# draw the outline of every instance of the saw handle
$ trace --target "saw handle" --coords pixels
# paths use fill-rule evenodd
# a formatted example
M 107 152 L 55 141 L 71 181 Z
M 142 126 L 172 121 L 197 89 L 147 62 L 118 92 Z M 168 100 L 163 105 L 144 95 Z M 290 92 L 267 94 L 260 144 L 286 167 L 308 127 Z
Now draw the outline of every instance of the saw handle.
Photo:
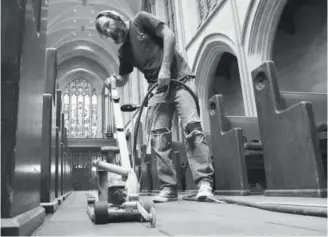
M 121 106 L 121 111 L 126 112 L 132 112 L 138 109 L 139 107 L 140 109 L 140 106 L 133 104 L 125 104 Z

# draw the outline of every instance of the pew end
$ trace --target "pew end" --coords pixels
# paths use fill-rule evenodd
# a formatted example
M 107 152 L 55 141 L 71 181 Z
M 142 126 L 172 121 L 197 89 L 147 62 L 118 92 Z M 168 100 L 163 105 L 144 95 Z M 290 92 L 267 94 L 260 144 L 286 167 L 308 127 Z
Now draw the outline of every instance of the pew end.
M 265 192 L 266 195 L 279 196 L 295 196 L 326 197 L 327 193 L 326 188 L 326 179 L 324 173 L 323 163 L 319 149 L 319 143 L 315 119 L 315 115 L 312 102 L 305 101 L 295 93 L 280 92 L 277 80 L 277 75 L 274 63 L 270 61 L 262 64 L 252 72 L 255 98 L 257 109 L 260 133 L 263 143 L 263 149 L 268 188 Z
M 214 95 L 209 101 L 212 138 L 212 143 L 218 146 L 213 146 L 213 150 L 215 171 L 215 177 L 216 183 L 215 192 L 219 194 L 228 194 L 247 195 L 254 191 L 263 191 L 266 185 L 262 151 L 258 126 L 257 122 L 257 118 L 253 117 L 237 116 L 226 116 L 223 107 L 223 99 L 222 95 Z

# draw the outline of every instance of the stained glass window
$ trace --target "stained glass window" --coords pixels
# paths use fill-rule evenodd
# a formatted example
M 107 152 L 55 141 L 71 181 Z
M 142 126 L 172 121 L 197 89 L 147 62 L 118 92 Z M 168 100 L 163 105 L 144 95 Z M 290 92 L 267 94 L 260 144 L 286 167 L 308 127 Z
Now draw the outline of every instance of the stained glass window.
M 81 138 L 85 138 L 96 137 L 98 132 L 97 125 L 97 111 L 98 105 L 96 89 L 92 88 L 92 84 L 88 81 L 83 79 L 77 79 L 72 81 L 66 86 L 65 91 L 63 97 L 63 107 L 65 123 L 67 127 L 68 131 L 68 137 Z

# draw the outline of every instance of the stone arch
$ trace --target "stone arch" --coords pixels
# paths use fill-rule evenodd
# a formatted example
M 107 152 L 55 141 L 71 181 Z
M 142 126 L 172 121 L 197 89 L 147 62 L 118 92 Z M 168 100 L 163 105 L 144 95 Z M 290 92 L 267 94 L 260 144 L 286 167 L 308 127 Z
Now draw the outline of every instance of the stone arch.
M 76 38 L 74 40 L 70 40 L 69 35 L 65 35 L 65 36 L 57 41 L 56 44 L 47 47 L 53 47 L 58 49 L 59 50 L 62 48 L 68 47 L 81 48 L 85 48 L 87 47 L 93 50 L 98 50 L 99 48 L 99 53 L 105 54 L 101 51 L 106 51 L 107 56 L 108 55 L 115 55 L 115 61 L 119 62 L 116 56 L 118 48 L 119 47 L 116 47 L 112 44 L 107 44 L 103 43 L 98 40 L 94 40 L 86 37 Z
M 98 76 L 104 79 L 108 77 L 109 76 L 108 72 L 108 68 L 104 68 L 104 66 L 99 64 L 98 62 L 84 55 L 81 55 L 77 56 L 71 57 L 64 61 L 60 64 L 58 66 L 58 77 L 59 77 L 64 73 L 72 69 L 79 68 L 84 68 L 97 73 Z
M 252 17 L 255 11 L 256 11 L 255 6 L 256 8 L 256 2 L 255 0 L 251 0 L 246 12 L 245 19 L 242 26 L 241 37 L 241 41 L 242 45 L 246 45 L 247 44 L 246 40 L 248 40 L 248 36 L 250 29 L 252 25 L 252 21 L 253 19 Z
M 90 22 L 90 21 L 94 22 L 95 19 L 93 17 L 89 16 L 84 16 L 86 17 L 79 17 L 81 18 L 73 17 L 69 17 L 58 20 L 52 27 L 47 29 L 47 33 L 48 37 L 50 34 L 60 33 L 63 29 L 67 28 L 67 26 L 72 25 L 71 22 L 75 20 L 82 21 L 86 22 L 86 21 Z M 92 28 L 95 32 L 96 30 L 93 24 L 92 26 L 93 26 Z M 72 29 L 74 29 L 73 26 Z
M 297 73 L 292 74 L 287 65 L 282 72 L 279 68 L 278 61 L 274 54 L 276 37 L 279 32 L 278 26 L 285 10 L 288 5 L 289 0 L 278 0 L 274 1 L 260 1 L 255 12 L 250 31 L 249 44 L 247 49 L 248 55 L 248 65 L 251 71 L 265 61 L 275 61 L 279 75 L 281 73 L 282 76 L 279 76 L 280 84 L 282 90 L 289 90 L 306 91 L 310 87 L 309 91 L 324 92 L 323 88 L 326 88 L 326 82 L 321 82 L 311 84 L 312 79 L 308 80 L 304 79 L 311 77 L 299 71 L 299 74 L 303 75 L 303 81 L 304 83 L 303 88 L 293 81 L 284 80 L 283 78 L 298 77 Z M 316 1 L 308 1 L 308 3 L 315 4 Z M 318 72 L 317 67 L 312 71 Z M 321 50 L 326 52 L 326 48 Z M 292 69 L 296 72 L 297 72 L 297 69 Z M 305 1 L 298 1 L 301 3 Z M 282 83 L 288 83 L 285 85 Z
M 196 80 L 197 94 L 198 94 L 201 113 L 201 119 L 204 132 L 206 136 L 210 136 L 210 121 L 208 112 L 208 89 L 211 84 L 212 80 L 212 76 L 218 64 L 223 53 L 229 53 L 235 55 L 237 51 L 237 47 L 231 39 L 225 35 L 217 33 L 208 35 L 208 36 L 204 38 L 198 51 L 193 65 L 193 69 L 196 73 Z
M 61 21 L 61 19 L 65 18 L 65 16 L 69 14 L 73 9 L 79 9 L 79 8 L 83 9 L 82 5 L 74 5 L 66 9 L 59 15 L 51 19 L 49 19 L 48 26 L 48 30 L 51 30 L 56 28 Z M 112 5 L 111 5 L 107 7 L 111 8 L 110 9 L 115 11 L 119 13 L 124 19 L 125 20 L 130 19 L 132 16 L 132 12 L 128 11 L 130 10 L 125 9 L 127 11 L 124 11 L 124 6 L 123 9 L 118 6 Z M 90 7 L 90 10 L 99 11 L 93 7 Z
M 256 63 L 258 65 L 252 65 L 252 69 L 260 64 L 261 62 L 271 60 L 272 47 L 275 35 L 280 18 L 286 4 L 288 0 L 277 0 L 273 1 L 260 1 L 260 2 L 256 10 L 250 31 L 249 45 L 247 51 L 250 56 L 256 55 L 258 59 Z
M 288 0 L 278 23 L 277 29 L 272 46 L 271 59 L 275 62 L 278 78 L 279 89 L 283 91 L 311 92 L 318 93 L 327 93 L 327 0 Z
M 102 47 L 96 44 L 89 42 L 81 41 L 76 42 L 71 42 L 63 45 L 57 49 L 58 53 L 58 64 L 66 63 L 65 61 L 74 57 L 85 57 L 90 59 L 94 61 L 106 70 L 107 74 L 109 75 L 113 73 L 117 70 L 118 66 L 118 58 L 106 50 Z

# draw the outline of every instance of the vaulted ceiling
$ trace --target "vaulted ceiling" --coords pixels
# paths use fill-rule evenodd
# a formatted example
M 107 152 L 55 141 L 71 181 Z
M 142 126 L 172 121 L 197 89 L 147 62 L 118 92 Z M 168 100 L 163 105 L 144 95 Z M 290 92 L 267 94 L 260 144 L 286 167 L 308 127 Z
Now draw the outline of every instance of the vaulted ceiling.
M 126 19 L 130 18 L 136 14 L 141 8 L 142 0 L 49 0 L 48 7 L 47 40 L 47 48 L 57 48 L 59 67 L 58 75 L 60 80 L 68 80 L 81 71 L 87 70 L 93 72 L 103 79 L 118 70 L 117 47 L 110 39 L 101 39 L 95 28 L 94 20 L 97 14 L 101 11 L 110 9 L 119 12 Z

